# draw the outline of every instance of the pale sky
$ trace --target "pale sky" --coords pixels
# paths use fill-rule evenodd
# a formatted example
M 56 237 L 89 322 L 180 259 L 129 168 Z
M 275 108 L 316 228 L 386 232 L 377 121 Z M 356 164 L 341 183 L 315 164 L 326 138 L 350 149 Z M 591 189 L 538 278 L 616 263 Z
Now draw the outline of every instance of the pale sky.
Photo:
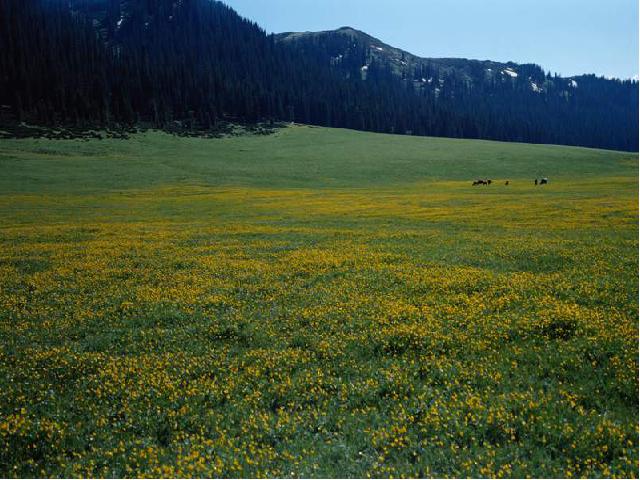
M 621 78 L 629 78 L 638 76 L 638 0 L 338 0 L 223 0 L 241 15 L 254 21 L 268 32 L 328 30 L 348 26 L 364 31 L 388 44 L 424 57 L 458 57 L 540 64 L 545 70 L 567 76 L 589 73 Z

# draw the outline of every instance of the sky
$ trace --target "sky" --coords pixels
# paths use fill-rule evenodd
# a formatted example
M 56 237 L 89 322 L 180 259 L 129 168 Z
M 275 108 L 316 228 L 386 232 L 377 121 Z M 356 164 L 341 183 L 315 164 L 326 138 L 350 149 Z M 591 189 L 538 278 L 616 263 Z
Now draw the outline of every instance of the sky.
M 332 30 L 344 26 L 350 26 L 363 31 L 390 45 L 423 57 L 457 57 L 538 64 L 548 71 L 566 76 L 588 73 L 620 78 L 638 77 L 638 0 L 223 0 L 241 15 L 257 23 L 268 32 Z

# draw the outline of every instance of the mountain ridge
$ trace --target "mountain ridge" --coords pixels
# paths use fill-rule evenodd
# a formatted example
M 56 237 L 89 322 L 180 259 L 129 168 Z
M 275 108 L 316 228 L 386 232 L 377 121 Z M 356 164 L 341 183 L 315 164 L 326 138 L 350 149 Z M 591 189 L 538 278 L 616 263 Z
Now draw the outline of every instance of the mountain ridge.
M 385 47 L 402 52 L 418 59 L 431 61 L 454 62 L 459 61 L 474 62 L 484 64 L 491 64 L 508 66 L 513 65 L 539 65 L 538 63 L 530 62 L 519 62 L 512 60 L 506 60 L 502 61 L 488 58 L 475 58 L 460 56 L 425 56 L 413 53 L 409 50 L 400 47 L 396 47 L 381 40 L 377 37 L 357 28 L 346 25 L 333 29 L 313 31 L 290 31 L 274 33 L 275 37 L 280 41 L 287 41 L 306 36 L 314 36 L 330 34 L 348 34 L 356 38 L 365 38 L 375 43 L 384 48 Z M 568 75 L 559 75 L 559 77 L 568 80 L 586 76 L 594 76 L 605 80 L 638 82 L 638 76 L 628 78 L 599 75 L 593 72 L 583 72 L 578 74 Z
M 489 59 L 479 59 L 460 57 L 424 57 L 386 43 L 370 34 L 350 26 L 343 26 L 333 30 L 294 32 L 285 32 L 274 34 L 277 41 L 284 43 L 292 43 L 322 37 L 336 35 L 345 35 L 357 41 L 368 43 L 372 55 L 377 59 L 387 56 L 387 62 L 396 62 L 395 73 L 406 73 L 413 67 L 425 64 L 433 64 L 445 69 L 463 69 L 465 65 L 476 65 L 495 72 L 515 78 L 518 74 L 517 69 L 521 67 L 539 69 L 539 82 L 544 76 L 547 80 L 550 75 L 539 64 L 529 63 L 520 63 L 512 61 L 503 62 Z M 606 81 L 622 82 L 635 80 L 612 79 L 600 77 L 590 73 L 579 74 L 581 75 L 561 76 L 552 77 L 563 83 L 565 87 L 578 88 L 577 80 L 584 78 L 599 78 Z M 537 85 L 533 79 L 532 91 L 539 93 L 543 87 Z

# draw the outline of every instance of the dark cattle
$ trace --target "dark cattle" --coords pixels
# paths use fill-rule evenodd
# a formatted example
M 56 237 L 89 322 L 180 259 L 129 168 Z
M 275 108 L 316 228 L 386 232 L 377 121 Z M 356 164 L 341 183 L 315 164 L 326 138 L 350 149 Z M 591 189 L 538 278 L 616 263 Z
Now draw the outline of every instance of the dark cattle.
M 548 178 L 545 177 L 540 180 L 540 185 L 548 184 Z
M 534 182 L 534 186 L 535 184 L 537 187 L 538 183 L 538 179 L 536 178 Z
M 492 182 L 491 178 L 490 180 L 489 178 L 486 183 L 488 185 L 490 185 Z
M 507 181 L 509 180 L 505 181 L 505 186 L 508 186 L 509 185 L 509 181 Z

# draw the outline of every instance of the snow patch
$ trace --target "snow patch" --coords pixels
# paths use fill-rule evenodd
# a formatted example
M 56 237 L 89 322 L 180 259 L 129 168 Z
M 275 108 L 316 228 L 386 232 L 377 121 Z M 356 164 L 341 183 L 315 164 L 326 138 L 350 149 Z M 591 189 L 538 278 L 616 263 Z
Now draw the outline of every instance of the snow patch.
M 514 71 L 510 68 L 507 68 L 503 70 L 502 73 L 508 75 L 512 78 L 516 78 L 518 77 L 518 73 Z
M 124 20 L 124 17 L 121 17 L 117 22 L 117 27 L 119 28 L 122 24 Z
M 362 72 L 363 71 L 367 71 L 368 69 L 368 65 L 365 65 L 361 67 Z
M 372 45 L 373 48 L 379 51 L 384 51 L 384 49 L 380 47 Z
M 573 88 L 577 88 L 578 86 L 577 82 L 575 80 L 571 79 L 569 82 L 569 86 Z
M 534 92 L 538 92 L 538 93 L 542 91 L 542 90 L 535 82 L 531 82 L 531 87 Z

